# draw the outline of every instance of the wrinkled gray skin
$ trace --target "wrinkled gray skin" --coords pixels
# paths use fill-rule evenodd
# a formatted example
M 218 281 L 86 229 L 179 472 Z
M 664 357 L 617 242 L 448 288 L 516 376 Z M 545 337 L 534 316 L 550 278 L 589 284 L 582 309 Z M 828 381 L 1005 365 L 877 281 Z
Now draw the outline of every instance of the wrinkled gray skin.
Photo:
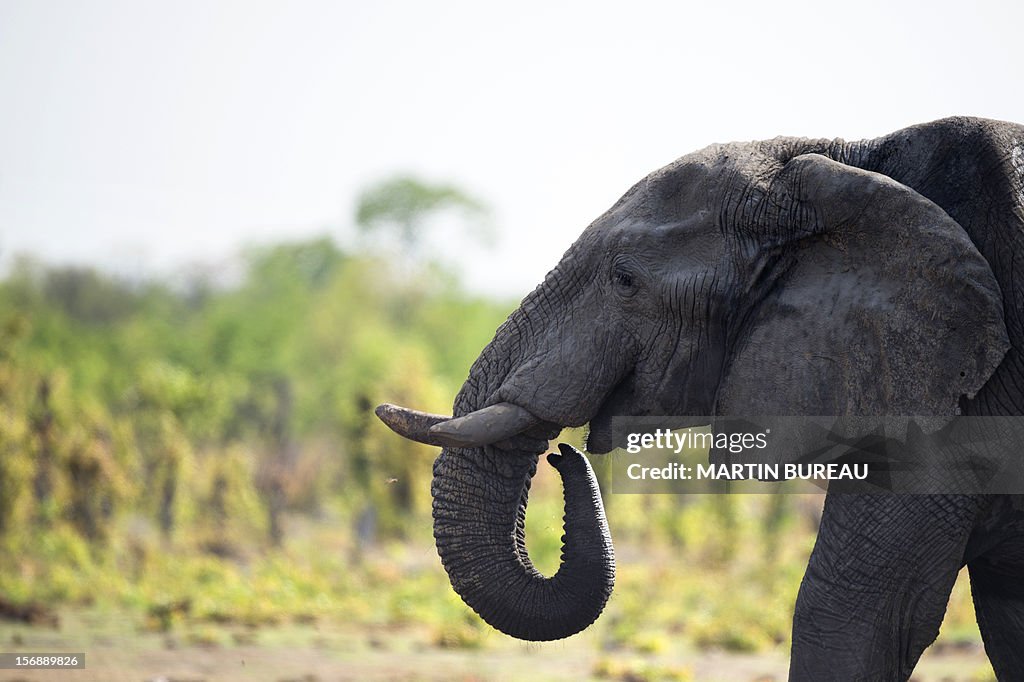
M 599 615 L 613 585 L 614 557 L 595 480 L 585 458 L 563 447 L 562 456 L 551 456 L 563 477 L 566 501 L 564 563 L 552 579 L 533 569 L 523 543 L 525 503 L 538 456 L 561 427 L 590 424 L 588 450 L 602 454 L 612 448 L 612 415 L 1024 414 L 1024 278 L 1015 279 L 1016 261 L 1024 262 L 1024 126 L 960 117 L 912 127 L 868 142 L 779 138 L 764 142 L 716 145 L 686 156 L 642 180 L 590 226 L 478 357 L 454 405 L 454 417 L 500 403 L 530 424 L 507 422 L 496 443 L 479 438 L 483 417 L 458 441 L 432 439 L 441 431 L 460 434 L 463 424 L 433 417 L 420 426 L 439 425 L 424 440 L 462 446 L 444 448 L 434 466 L 435 541 L 455 590 L 495 628 L 531 641 L 565 637 L 585 628 Z M 828 496 L 816 545 L 797 599 L 791 664 L 791 680 L 906 680 L 922 652 L 936 637 L 958 569 L 967 564 L 986 649 L 1001 680 L 1024 676 L 1024 520 L 1013 498 L 972 496 Z

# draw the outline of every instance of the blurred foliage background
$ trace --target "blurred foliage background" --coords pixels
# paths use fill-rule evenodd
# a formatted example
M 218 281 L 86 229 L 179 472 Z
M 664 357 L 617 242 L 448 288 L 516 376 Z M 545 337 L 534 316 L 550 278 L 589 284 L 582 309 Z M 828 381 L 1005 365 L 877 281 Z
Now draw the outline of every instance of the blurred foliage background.
M 475 297 L 460 286 L 457 275 L 430 256 L 429 242 L 440 217 L 454 218 L 466 238 L 487 237 L 485 205 L 457 189 L 402 176 L 367 189 L 355 215 L 359 236 L 344 247 L 327 237 L 248 250 L 237 278 L 193 277 L 178 281 L 125 281 L 89 268 L 53 266 L 23 257 L 0 283 L 0 617 L 30 627 L 58 627 L 95 613 L 171 642 L 216 647 L 269 644 L 288 627 L 338 628 L 350 664 L 368 652 L 485 651 L 520 645 L 486 627 L 452 592 L 432 545 L 429 488 L 433 449 L 397 438 L 376 421 L 371 408 L 384 400 L 445 413 L 475 357 L 516 303 Z M 694 651 L 772 653 L 784 668 L 793 604 L 816 527 L 822 498 L 785 495 L 604 495 L 619 558 L 619 581 L 606 613 L 577 644 L 546 647 L 575 647 L 578 678 L 695 680 Z M 550 574 L 557 568 L 562 509 L 559 481 L 543 463 L 531 496 L 527 539 L 536 564 Z M 966 585 L 959 583 L 939 642 L 976 648 L 978 639 Z M 593 462 L 604 486 L 608 462 L 595 456 Z M 579 431 L 561 437 L 580 446 Z

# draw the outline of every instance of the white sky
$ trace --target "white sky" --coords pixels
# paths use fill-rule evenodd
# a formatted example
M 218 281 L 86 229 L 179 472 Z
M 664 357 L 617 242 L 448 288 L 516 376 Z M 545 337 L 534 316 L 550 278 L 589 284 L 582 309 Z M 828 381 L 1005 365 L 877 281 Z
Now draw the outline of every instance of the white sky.
M 26 250 L 52 261 L 97 263 L 130 274 L 178 272 L 184 262 L 223 263 L 242 245 L 344 230 L 351 224 L 355 196 L 368 183 L 401 171 L 456 183 L 494 207 L 500 250 L 486 256 L 457 242 L 448 255 L 478 290 L 522 296 L 549 270 L 582 229 L 647 172 L 712 142 L 790 135 L 861 138 L 948 115 L 969 114 L 1024 122 L 1023 2 L 850 2 L 837 11 L 824 2 L 576 3 L 562 2 L 192 2 L 0 0 L 0 267 Z

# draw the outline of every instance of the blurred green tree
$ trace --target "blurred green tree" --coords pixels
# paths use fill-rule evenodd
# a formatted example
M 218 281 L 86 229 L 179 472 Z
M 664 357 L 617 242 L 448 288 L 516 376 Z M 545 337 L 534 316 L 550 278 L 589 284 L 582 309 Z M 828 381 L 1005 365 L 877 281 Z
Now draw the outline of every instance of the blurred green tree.
M 469 236 L 486 244 L 495 236 L 487 219 L 489 211 L 485 204 L 454 185 L 439 183 L 430 183 L 410 175 L 399 175 L 372 185 L 362 192 L 358 199 L 355 217 L 357 225 L 363 234 L 378 234 L 385 241 L 394 240 L 401 251 L 407 254 L 416 254 L 420 252 L 426 237 L 426 228 L 430 220 L 439 214 L 456 211 L 472 222 L 467 231 Z

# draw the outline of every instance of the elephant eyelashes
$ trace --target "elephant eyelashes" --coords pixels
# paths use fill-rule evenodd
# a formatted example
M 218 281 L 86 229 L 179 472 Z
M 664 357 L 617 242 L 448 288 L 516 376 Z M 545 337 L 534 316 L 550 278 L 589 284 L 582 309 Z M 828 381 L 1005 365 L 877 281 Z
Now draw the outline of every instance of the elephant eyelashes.
M 630 293 L 635 290 L 635 284 L 633 275 L 623 267 L 619 266 L 613 269 L 612 276 L 612 280 L 615 285 L 626 293 Z

